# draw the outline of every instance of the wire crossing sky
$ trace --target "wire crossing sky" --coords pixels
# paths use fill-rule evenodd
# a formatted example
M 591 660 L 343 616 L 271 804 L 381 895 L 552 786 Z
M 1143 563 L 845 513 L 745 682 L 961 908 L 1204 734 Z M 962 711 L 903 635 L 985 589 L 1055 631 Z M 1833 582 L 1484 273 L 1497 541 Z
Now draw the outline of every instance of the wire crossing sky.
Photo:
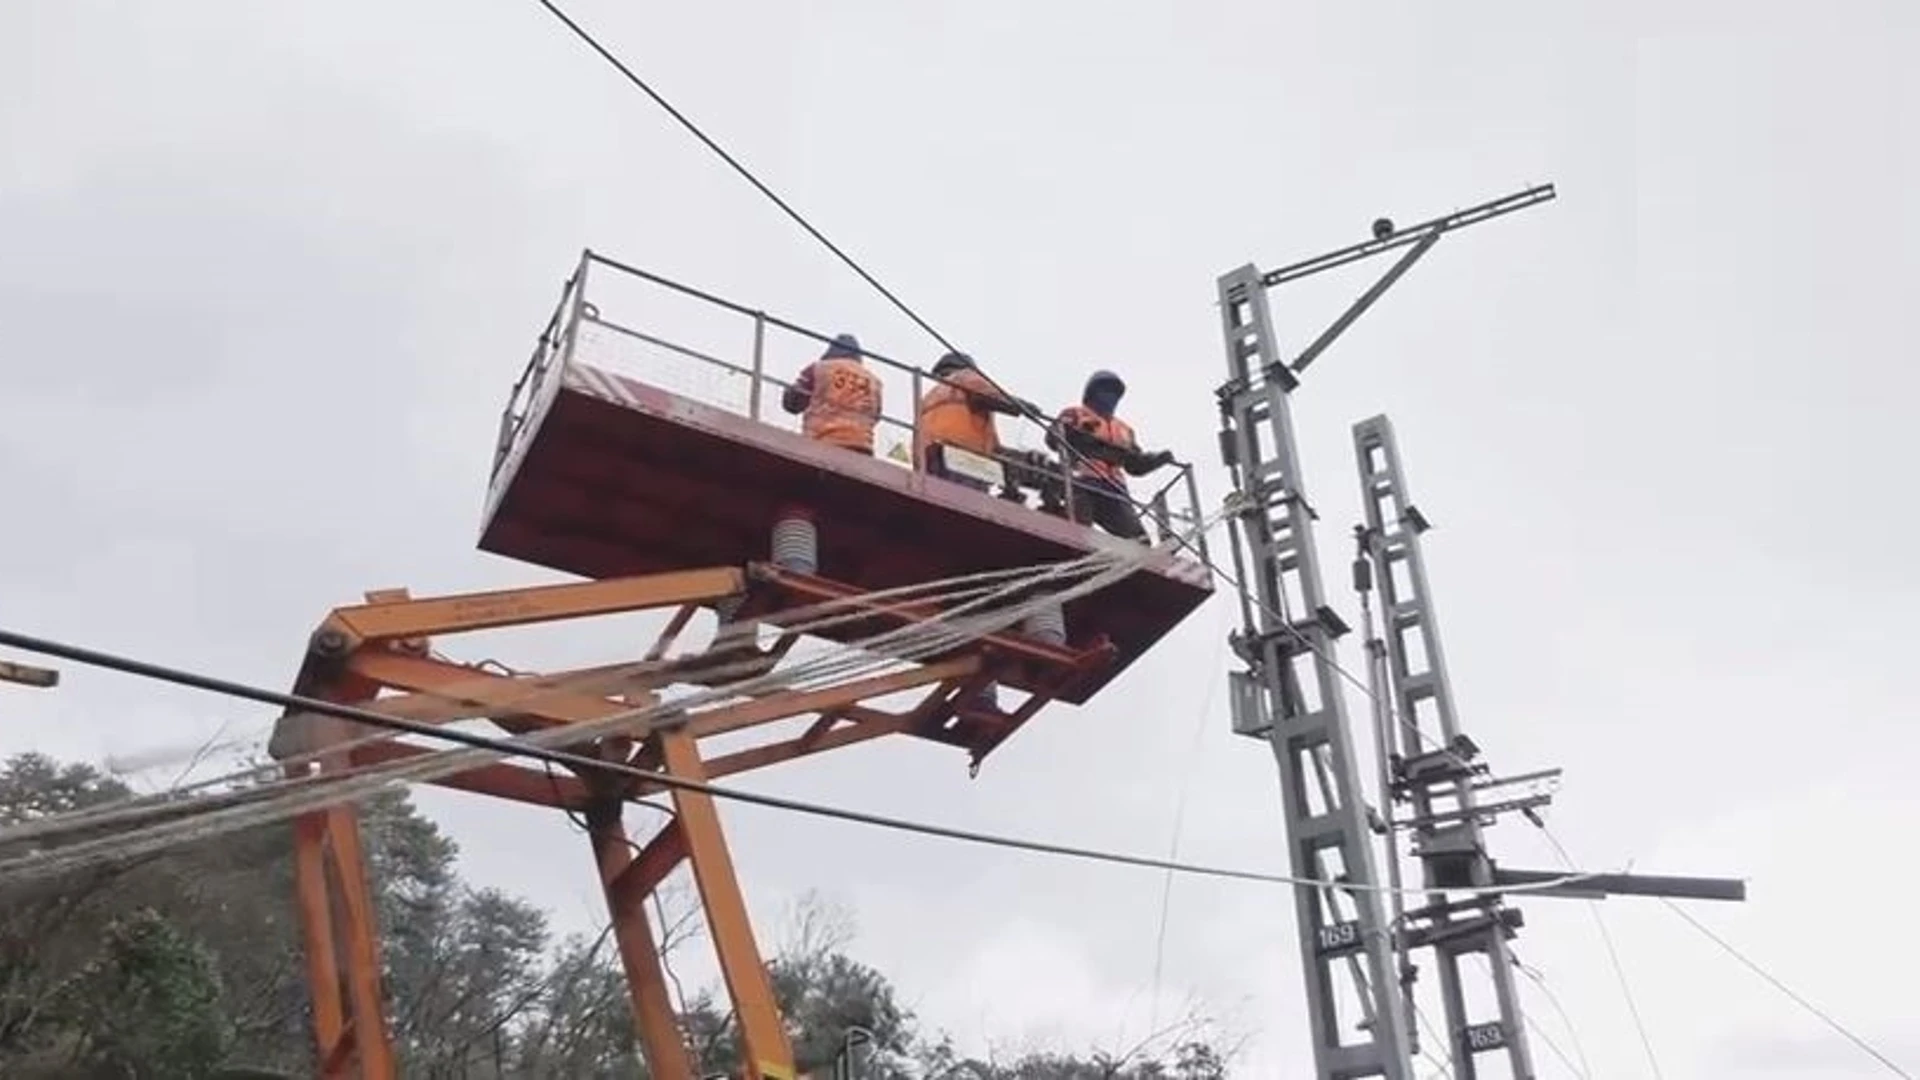
M 1053 408 L 1075 400 L 1090 369 L 1121 371 L 1142 437 L 1211 463 L 1222 364 L 1214 279 L 1248 260 L 1267 267 L 1364 239 L 1375 217 L 1407 221 L 1541 179 L 1560 191 L 1552 213 L 1441 248 L 1310 370 L 1295 416 L 1324 552 L 1358 519 L 1348 424 L 1391 415 L 1433 530 L 1425 548 L 1464 725 L 1504 767 L 1565 766 L 1555 831 L 1599 861 L 1747 876 L 1752 898 L 1711 925 L 1909 1074 L 1920 1059 L 1908 988 L 1920 941 L 1837 948 L 1805 927 L 1830 924 L 1835 877 L 1870 875 L 1849 901 L 1863 926 L 1896 925 L 1920 872 L 1862 823 L 1916 820 L 1906 612 L 1920 602 L 1920 566 L 1861 556 L 1861 527 L 1902 536 L 1920 525 L 1905 490 L 1920 369 L 1906 362 L 1908 283 L 1920 279 L 1920 212 L 1904 182 L 1920 159 L 1920 10 L 1891 0 L 1452 8 L 1390 0 L 1385 11 L 1303 3 L 981 5 L 930 11 L 865 1 L 760 10 L 751 34 L 729 10 L 564 0 L 596 37 L 646 59 L 644 74 L 886 283 L 908 283 L 1017 394 Z M 0 443 L 11 477 L 5 622 L 143 655 L 184 657 L 253 685 L 281 685 L 319 614 L 375 585 L 439 593 L 527 584 L 528 569 L 468 553 L 501 405 L 567 269 L 589 245 L 813 324 L 850 328 L 883 355 L 921 355 L 923 333 L 868 284 L 768 230 L 764 194 L 719 174 L 679 126 L 634 123 L 638 97 L 533 4 L 263 4 L 211 11 L 25 1 L 0 17 L 0 316 L 16 363 Z M 823 845 L 794 845 L 789 813 L 739 813 L 729 832 L 765 910 L 823 881 L 860 915 L 859 947 L 958 1044 L 1096 1045 L 1144 1030 L 1161 890 L 1115 888 L 1090 907 L 1082 865 L 840 830 Z M 999 835 L 1050 835 L 1117 852 L 1167 834 L 1170 794 L 1141 779 L 1187 758 L 1196 678 L 1219 649 L 1212 612 L 1175 631 L 1103 699 L 1032 726 L 973 781 L 943 755 L 878 748 L 767 777 L 767 792 Z M 1847 1075 L 1885 1067 L 1657 906 L 1620 903 L 1608 920 L 1668 1080 Z M 1295 1076 L 1300 1048 L 1292 920 L 1271 888 L 1180 878 L 1159 981 L 1248 1037 L 1243 1076 Z M 0 747 L 96 761 L 244 729 L 259 709 L 75 669 L 54 693 L 10 693 Z M 462 846 L 462 873 L 532 899 L 570 933 L 594 887 L 565 826 L 431 792 L 420 803 Z M 1220 726 L 1203 732 L 1181 828 L 1184 857 L 1220 866 L 1272 866 L 1278 829 L 1271 756 Z M 1583 905 L 1528 900 L 1525 946 L 1576 1023 L 1596 1076 L 1645 1076 L 1644 1055 Z M 1302 345 L 1358 287 L 1335 280 L 1275 308 L 1282 340 Z M 1523 829 L 1496 842 L 1513 865 L 1548 865 L 1546 843 Z M 553 643 L 553 659 L 609 647 L 588 636 Z M 769 355 L 779 378 L 814 358 Z

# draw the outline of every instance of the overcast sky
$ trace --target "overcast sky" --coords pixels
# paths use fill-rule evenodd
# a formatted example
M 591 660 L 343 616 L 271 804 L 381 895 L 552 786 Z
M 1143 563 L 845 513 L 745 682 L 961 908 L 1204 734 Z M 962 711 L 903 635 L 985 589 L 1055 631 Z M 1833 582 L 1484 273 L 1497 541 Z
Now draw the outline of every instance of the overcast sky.
M 1356 498 L 1348 425 L 1382 411 L 1396 420 L 1415 498 L 1436 525 L 1426 549 L 1464 725 L 1503 769 L 1567 768 L 1553 828 L 1592 867 L 1750 876 L 1751 901 L 1697 913 L 1904 1064 L 1920 1070 L 1920 944 L 1901 928 L 1919 875 L 1905 849 L 1920 818 L 1907 613 L 1920 598 L 1909 447 L 1920 162 L 1919 8 L 1902 2 L 1527 5 L 1518 3 L 948 4 L 681 5 L 575 0 L 569 8 L 894 288 L 1030 399 L 1064 404 L 1096 365 L 1132 381 L 1126 412 L 1148 440 L 1200 462 L 1209 499 L 1227 490 L 1213 451 L 1217 275 L 1248 260 L 1272 266 L 1361 239 L 1375 215 L 1410 221 L 1549 180 L 1555 203 L 1450 237 L 1308 376 L 1294 403 L 1331 583 L 1343 582 Z M 10 492 L 0 586 L 4 625 L 279 686 L 318 618 L 369 588 L 404 584 L 422 594 L 553 579 L 473 549 L 498 411 L 571 263 L 585 245 L 926 362 L 937 348 L 525 0 L 144 5 L 28 0 L 0 9 L 0 313 L 8 367 L 0 450 Z M 765 938 L 798 894 L 816 886 L 858 913 L 858 954 L 886 971 L 924 1020 L 973 1046 L 1127 1044 L 1150 1022 L 1160 876 L 962 847 L 738 807 L 725 817 Z M 879 811 L 1133 851 L 1166 852 L 1184 798 L 1183 857 L 1278 870 L 1284 861 L 1272 756 L 1226 727 L 1223 596 L 1087 708 L 1049 710 L 969 783 L 962 755 L 883 743 L 753 776 L 752 787 Z M 1879 1068 L 1651 901 L 1619 899 L 1604 908 L 1666 1077 L 1866 1077 Z M 1310 1076 L 1289 896 L 1263 886 L 1182 880 L 1173 886 L 1159 1016 L 1191 995 L 1249 1039 L 1243 1076 Z M 214 734 L 264 731 L 261 711 L 71 667 L 56 692 L 1 691 L 0 752 L 179 754 Z M 562 930 L 595 930 L 601 913 L 585 846 L 559 817 L 435 793 L 421 800 L 462 846 L 467 873 L 545 904 Z M 1601 1077 L 1652 1076 L 1589 910 L 1576 902 L 1531 900 L 1517 953 L 1543 972 Z M 1303 343 L 1366 277 L 1276 295 L 1281 332 Z M 514 655 L 528 664 L 617 661 L 641 638 L 576 635 Z M 1492 835 L 1510 866 L 1555 866 L 1532 830 L 1507 824 Z M 1528 984 L 1535 1019 L 1571 1050 L 1565 1019 Z M 1540 1045 L 1541 1076 L 1574 1076 Z

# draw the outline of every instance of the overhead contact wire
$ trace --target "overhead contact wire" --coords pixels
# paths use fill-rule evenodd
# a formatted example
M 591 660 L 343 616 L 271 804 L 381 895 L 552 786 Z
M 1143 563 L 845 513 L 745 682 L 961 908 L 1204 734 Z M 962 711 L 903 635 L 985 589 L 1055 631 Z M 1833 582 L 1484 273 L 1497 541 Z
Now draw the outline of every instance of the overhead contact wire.
M 537 0 L 555 19 L 671 117 L 924 332 L 950 352 L 959 351 L 953 343 L 860 264 L 681 111 L 552 0 Z M 1045 429 L 1051 427 L 1051 419 L 1026 407 L 1024 399 L 1012 394 L 984 371 L 977 371 L 989 386 L 1018 407 L 1023 415 Z M 1059 447 L 1065 459 L 1085 464 L 1087 457 L 1062 438 Z M 947 380 L 928 375 L 937 381 L 953 385 Z M 1136 510 L 1145 508 L 1129 499 Z
M 536 0 L 558 21 L 710 150 L 910 320 L 950 351 L 956 348 L 943 335 L 760 179 L 750 170 L 551 0 Z

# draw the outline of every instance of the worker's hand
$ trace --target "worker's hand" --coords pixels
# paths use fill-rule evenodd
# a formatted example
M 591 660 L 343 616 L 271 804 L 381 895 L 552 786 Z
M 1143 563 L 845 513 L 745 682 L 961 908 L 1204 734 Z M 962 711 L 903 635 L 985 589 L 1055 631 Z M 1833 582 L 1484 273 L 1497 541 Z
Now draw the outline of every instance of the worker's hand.
M 1177 459 L 1171 450 L 1161 450 L 1149 456 L 1150 468 L 1156 469 L 1175 464 Z

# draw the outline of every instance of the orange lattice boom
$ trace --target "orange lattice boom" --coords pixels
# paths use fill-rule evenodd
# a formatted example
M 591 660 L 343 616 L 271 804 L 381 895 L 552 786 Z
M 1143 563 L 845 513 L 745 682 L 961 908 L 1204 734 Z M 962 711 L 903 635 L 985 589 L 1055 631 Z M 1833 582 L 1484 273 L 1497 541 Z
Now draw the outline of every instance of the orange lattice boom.
M 1069 559 L 1115 541 L 1079 524 L 875 458 L 815 443 L 760 421 L 756 388 L 745 417 L 574 356 L 583 329 L 616 327 L 584 298 L 590 254 L 570 283 L 503 422 L 481 547 L 590 580 L 425 600 L 387 589 L 331 613 L 311 639 L 296 692 L 436 724 L 483 719 L 513 735 L 627 715 L 676 692 L 776 671 L 801 637 L 790 626 L 827 599 L 859 615 L 824 632 L 847 642 L 938 617 L 938 605 L 867 598 L 872 590 Z M 571 751 L 625 767 L 552 772 L 502 762 L 434 779 L 438 785 L 585 815 L 646 1059 L 655 1080 L 692 1080 L 696 1076 L 668 996 L 644 902 L 682 862 L 690 866 L 740 1028 L 746 1078 L 792 1080 L 795 1066 L 711 795 L 648 780 L 632 770 L 703 782 L 894 734 L 965 748 L 976 765 L 1051 701 L 1083 702 L 1205 600 L 1211 587 L 1200 551 L 1155 553 L 1130 577 L 1070 604 L 1049 633 L 1024 624 L 888 670 L 803 689 L 778 689 L 676 714 L 674 724 L 637 720 L 567 745 Z M 306 814 L 295 824 L 296 870 L 321 1075 L 387 1078 L 397 1071 L 387 1028 L 372 898 L 353 809 L 345 804 Z M 671 613 L 651 648 L 620 663 L 534 675 L 450 662 L 429 642 L 464 632 L 642 611 Z M 422 757 L 435 748 L 343 721 L 299 713 L 281 718 L 270 750 L 300 777 Z M 666 791 L 676 813 L 645 842 L 629 841 L 621 816 L 625 802 Z M 760 387 L 767 328 L 798 329 L 701 294 L 696 296 L 754 319 L 752 363 L 730 367 Z M 776 560 L 775 527 L 798 516 L 808 522 L 809 560 Z M 703 610 L 728 627 L 770 627 L 678 648 Z M 1195 518 L 1190 474 L 1186 514 L 1169 512 L 1164 488 L 1148 509 L 1164 535 Z M 979 697 L 994 685 L 1025 693 L 1006 709 Z M 724 734 L 726 752 L 702 745 Z

